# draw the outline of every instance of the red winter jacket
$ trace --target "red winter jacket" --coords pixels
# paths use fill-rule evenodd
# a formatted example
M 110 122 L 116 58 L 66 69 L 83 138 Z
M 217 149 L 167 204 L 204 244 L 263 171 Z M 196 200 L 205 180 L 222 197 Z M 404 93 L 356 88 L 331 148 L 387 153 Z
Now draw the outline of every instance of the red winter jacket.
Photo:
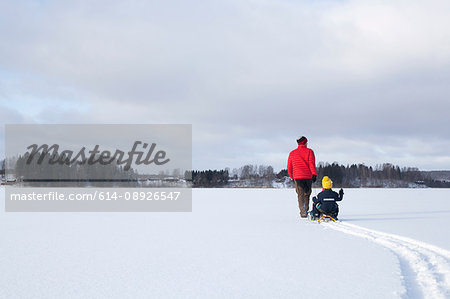
M 312 176 L 317 174 L 315 163 L 315 156 L 313 150 L 309 149 L 303 144 L 299 144 L 297 149 L 290 152 L 288 160 L 287 169 L 290 177 L 294 179 L 312 179 Z

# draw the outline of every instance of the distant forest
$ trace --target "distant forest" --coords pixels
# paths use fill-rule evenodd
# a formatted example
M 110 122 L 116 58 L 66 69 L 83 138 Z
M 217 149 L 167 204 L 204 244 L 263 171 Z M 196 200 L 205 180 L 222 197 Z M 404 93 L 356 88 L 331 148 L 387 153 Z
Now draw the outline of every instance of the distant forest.
M 51 162 L 51 159 L 56 160 L 58 153 L 55 155 L 46 154 L 43 158 L 41 165 L 35 159 L 30 163 L 26 163 L 30 153 L 26 153 L 24 156 L 20 156 L 11 163 L 15 167 L 12 171 L 14 174 L 14 179 L 21 178 L 21 184 L 25 186 L 61 186 L 84 186 L 88 185 L 101 187 L 106 186 L 111 186 L 113 181 L 115 185 L 119 186 L 123 182 L 128 187 L 131 181 L 137 177 L 133 169 L 125 173 L 122 168 L 115 163 L 111 163 L 106 165 L 86 165 L 81 167 L 75 163 L 70 165 Z M 5 168 L 7 163 L 3 160 L 0 164 L 0 176 L 5 175 Z
M 321 188 L 321 179 L 325 176 L 329 176 L 332 180 L 335 188 L 360 188 L 364 187 L 377 188 L 424 188 L 428 187 L 437 188 L 450 188 L 450 171 L 421 171 L 417 168 L 405 167 L 401 168 L 389 163 L 381 164 L 374 167 L 362 164 L 342 165 L 335 163 L 332 164 L 320 162 L 317 166 L 318 176 L 317 180 L 312 186 Z M 286 188 L 293 187 L 293 182 L 288 175 L 287 168 L 275 173 L 273 166 L 259 165 L 245 165 L 239 168 L 218 170 L 200 170 L 186 171 L 184 177 L 178 178 L 195 187 L 204 188 Z M 114 165 L 109 170 L 117 175 L 110 174 L 106 177 L 123 178 L 119 167 Z M 4 161 L 0 161 L 0 177 L 5 174 L 5 165 Z M 19 160 L 17 172 L 20 173 L 20 162 Z M 77 170 L 72 176 L 77 177 Z
M 378 165 L 374 167 L 361 164 L 354 164 L 345 166 L 334 163 L 331 164 L 322 162 L 317 165 L 318 179 L 313 185 L 315 187 L 321 187 L 321 179 L 325 176 L 329 176 L 332 180 L 335 187 L 359 188 L 361 187 L 384 188 L 422 188 L 426 187 L 441 188 L 450 188 L 450 172 L 431 172 L 421 171 L 417 168 L 405 167 L 401 168 L 389 163 Z M 240 168 L 231 170 L 227 168 L 223 170 L 206 170 L 186 172 L 186 178 L 192 179 L 193 187 L 245 187 L 274 188 L 293 187 L 293 182 L 288 175 L 287 168 L 275 173 L 273 167 L 261 165 L 246 165 Z

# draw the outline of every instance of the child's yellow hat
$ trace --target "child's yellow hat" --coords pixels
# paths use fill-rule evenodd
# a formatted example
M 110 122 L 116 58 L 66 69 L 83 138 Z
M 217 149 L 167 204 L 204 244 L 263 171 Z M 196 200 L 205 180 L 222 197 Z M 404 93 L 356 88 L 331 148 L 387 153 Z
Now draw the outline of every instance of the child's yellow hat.
M 333 182 L 332 182 L 328 176 L 324 176 L 322 180 L 322 187 L 325 189 L 331 189 L 332 187 Z

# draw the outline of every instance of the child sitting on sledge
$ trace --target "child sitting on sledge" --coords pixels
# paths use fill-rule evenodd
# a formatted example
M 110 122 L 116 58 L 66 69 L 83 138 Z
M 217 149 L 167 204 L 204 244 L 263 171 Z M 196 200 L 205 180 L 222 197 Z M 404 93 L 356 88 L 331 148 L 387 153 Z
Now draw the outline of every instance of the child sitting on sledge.
M 322 184 L 323 190 L 316 196 L 318 197 L 313 197 L 313 203 L 312 210 L 310 213 L 311 220 L 315 220 L 321 217 L 321 214 L 327 215 L 333 217 L 336 221 L 339 211 L 339 207 L 336 202 L 342 200 L 344 193 L 342 188 L 340 189 L 339 194 L 331 189 L 332 187 L 332 182 L 328 176 L 324 176 L 322 180 Z

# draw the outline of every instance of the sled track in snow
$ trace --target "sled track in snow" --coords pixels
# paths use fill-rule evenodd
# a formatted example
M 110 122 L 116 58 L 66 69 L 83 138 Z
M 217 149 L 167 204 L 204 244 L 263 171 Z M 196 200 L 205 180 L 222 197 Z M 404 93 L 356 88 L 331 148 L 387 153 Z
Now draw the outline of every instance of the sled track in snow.
M 405 237 L 364 228 L 356 225 L 340 222 L 334 223 L 322 223 L 327 227 L 352 235 L 366 239 L 381 245 L 389 249 L 398 257 L 402 274 L 405 291 L 402 297 L 409 298 L 450 298 L 450 251 L 419 241 Z

